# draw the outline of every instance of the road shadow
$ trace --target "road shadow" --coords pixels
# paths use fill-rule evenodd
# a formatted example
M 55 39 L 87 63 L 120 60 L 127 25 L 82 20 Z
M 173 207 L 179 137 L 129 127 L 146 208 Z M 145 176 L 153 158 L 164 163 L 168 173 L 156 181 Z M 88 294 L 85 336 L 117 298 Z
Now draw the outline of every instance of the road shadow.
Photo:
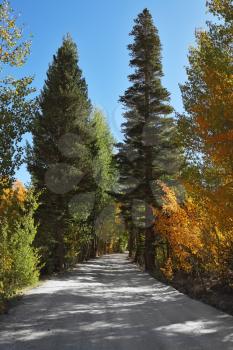
M 73 349 L 80 350 L 109 350 L 113 349 L 136 350 L 196 350 L 200 349 L 209 350 L 233 350 L 233 318 L 207 305 L 191 299 L 172 288 L 155 280 L 147 274 L 140 271 L 126 259 L 126 255 L 115 254 L 105 256 L 82 264 L 66 275 L 54 278 L 32 290 L 6 315 L 0 317 L 0 350 L 23 350 L 27 349 L 40 350 L 44 349 L 59 350 Z

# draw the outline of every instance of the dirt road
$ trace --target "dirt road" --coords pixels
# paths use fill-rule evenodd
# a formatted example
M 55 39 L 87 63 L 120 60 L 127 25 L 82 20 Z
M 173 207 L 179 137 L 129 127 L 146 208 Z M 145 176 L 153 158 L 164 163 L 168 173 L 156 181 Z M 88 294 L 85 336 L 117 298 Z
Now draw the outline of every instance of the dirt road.
M 53 278 L 27 293 L 21 301 L 10 310 L 9 314 L 0 317 L 0 350 L 128 350 L 233 350 L 233 318 L 211 307 L 191 299 L 172 288 L 158 282 L 145 273 L 139 271 L 137 267 L 128 262 L 125 254 L 114 254 L 105 256 L 81 265 L 72 271 L 58 278 Z

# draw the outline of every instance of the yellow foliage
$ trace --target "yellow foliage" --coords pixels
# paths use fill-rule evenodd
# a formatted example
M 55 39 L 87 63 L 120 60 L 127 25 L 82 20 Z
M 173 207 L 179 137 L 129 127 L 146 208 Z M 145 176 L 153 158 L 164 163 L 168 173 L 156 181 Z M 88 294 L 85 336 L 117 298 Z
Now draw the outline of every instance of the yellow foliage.
M 3 0 L 3 1 L 0 5 L 0 63 L 8 64 L 12 66 L 22 66 L 24 63 L 26 58 L 29 53 L 30 47 L 30 41 L 21 41 L 23 32 L 22 28 L 18 27 L 16 21 L 17 17 L 14 12 L 7 0 Z
M 168 258 L 168 259 L 165 264 L 165 266 L 160 269 L 169 281 L 170 280 L 172 279 L 174 274 L 173 273 L 173 263 L 171 258 Z
M 0 197 L 0 215 L 3 214 L 6 209 L 15 201 L 16 201 L 19 203 L 23 203 L 26 197 L 26 190 L 24 186 L 21 182 L 17 180 L 13 185 L 12 188 L 8 188 L 3 190 L 3 194 Z
M 155 225 L 156 232 L 166 238 L 170 247 L 171 255 L 177 259 L 177 267 L 188 272 L 192 269 L 191 257 L 200 254 L 202 247 L 200 226 L 195 206 L 189 198 L 185 206 L 179 205 L 176 199 L 175 193 L 164 184 L 165 183 L 159 182 L 165 194 L 164 197 L 164 203 L 161 211 L 157 210 L 156 217 L 157 217 Z
M 36 198 L 31 190 L 26 190 L 22 183 L 18 181 L 16 181 L 11 188 L 5 189 L 0 197 L 0 304 L 6 299 L 13 295 L 16 291 L 37 280 L 38 276 L 38 271 L 37 267 L 39 260 L 38 255 L 32 244 L 36 234 L 36 228 L 33 217 L 34 212 L 37 207 Z
M 174 191 L 167 187 L 164 183 L 159 182 L 164 192 L 164 202 L 162 210 L 155 210 L 156 219 L 155 226 L 155 231 L 165 238 L 169 246 L 169 256 L 164 266 L 161 270 L 165 274 L 167 278 L 171 278 L 174 270 L 182 270 L 186 272 L 195 271 L 199 273 L 200 269 L 207 272 L 215 273 L 222 276 L 227 273 L 229 263 L 233 250 L 233 233 L 232 227 L 227 226 L 225 227 L 219 219 L 221 208 L 213 206 L 213 202 L 208 197 L 204 197 L 200 200 L 195 197 L 193 192 L 193 197 L 187 198 L 186 203 L 182 205 L 177 202 Z

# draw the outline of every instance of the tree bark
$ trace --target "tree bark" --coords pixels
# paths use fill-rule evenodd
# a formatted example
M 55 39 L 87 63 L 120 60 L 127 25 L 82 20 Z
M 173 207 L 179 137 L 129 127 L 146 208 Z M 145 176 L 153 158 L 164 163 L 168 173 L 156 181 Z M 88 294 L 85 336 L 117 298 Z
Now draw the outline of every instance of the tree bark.
M 140 265 L 144 267 L 144 261 L 145 243 L 145 239 L 144 232 L 141 230 L 140 229 L 137 233 L 136 240 L 136 251 L 134 261 L 138 263 Z
M 145 270 L 151 272 L 155 270 L 155 235 L 152 228 L 150 227 L 145 229 L 145 255 L 144 253 L 145 261 Z

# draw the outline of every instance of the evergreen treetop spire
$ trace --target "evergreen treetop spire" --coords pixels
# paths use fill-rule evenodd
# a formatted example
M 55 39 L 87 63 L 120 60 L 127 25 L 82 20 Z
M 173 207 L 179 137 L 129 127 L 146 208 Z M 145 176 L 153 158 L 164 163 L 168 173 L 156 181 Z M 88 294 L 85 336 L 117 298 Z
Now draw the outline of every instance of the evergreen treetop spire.
M 128 107 L 134 106 L 136 105 L 138 112 L 146 117 L 150 117 L 152 113 L 167 114 L 171 113 L 173 109 L 164 102 L 169 102 L 169 92 L 161 85 L 161 79 L 163 75 L 161 59 L 161 44 L 157 28 L 154 26 L 152 17 L 148 9 L 144 9 L 134 21 L 135 23 L 130 35 L 134 37 L 133 43 L 129 44 L 128 48 L 130 52 L 130 66 L 136 70 L 133 73 L 129 75 L 129 81 L 133 83 L 133 86 L 126 90 L 125 95 L 120 98 L 121 102 Z M 143 96 L 140 100 L 139 96 Z M 136 96 L 137 102 L 134 97 Z
M 161 57 L 161 44 L 157 29 L 153 23 L 152 17 L 148 9 L 144 9 L 135 20 L 133 29 L 130 34 L 134 41 L 127 46 L 130 52 L 130 66 L 135 71 L 128 76 L 131 85 L 120 98 L 125 108 L 124 116 L 125 120 L 122 126 L 124 137 L 124 144 L 119 144 L 119 152 L 117 156 L 119 168 L 121 191 L 119 195 L 125 215 L 138 231 L 139 249 L 136 255 L 139 262 L 143 253 L 143 242 L 145 242 L 145 264 L 147 269 L 153 270 L 155 261 L 155 235 L 151 227 L 154 221 L 152 206 L 161 206 L 161 190 L 158 180 L 167 180 L 176 174 L 179 167 L 177 146 L 174 141 L 175 128 L 173 120 L 167 116 L 174 110 L 169 104 L 169 93 L 162 85 L 161 79 L 163 75 Z
M 62 45 L 58 49 L 56 54 L 53 56 L 53 60 L 48 69 L 47 76 L 44 87 L 42 91 L 40 100 L 42 109 L 47 107 L 43 104 L 43 100 L 47 100 L 50 96 L 54 94 L 61 99 L 60 105 L 64 102 L 64 107 L 68 104 L 70 109 L 72 103 L 78 103 L 82 108 L 82 112 L 85 112 L 84 116 L 80 110 L 80 118 L 85 119 L 90 114 L 91 108 L 91 104 L 88 98 L 88 89 L 87 84 L 80 68 L 78 64 L 78 56 L 77 45 L 73 40 L 69 32 L 63 39 Z M 79 101 L 77 99 L 79 96 Z

